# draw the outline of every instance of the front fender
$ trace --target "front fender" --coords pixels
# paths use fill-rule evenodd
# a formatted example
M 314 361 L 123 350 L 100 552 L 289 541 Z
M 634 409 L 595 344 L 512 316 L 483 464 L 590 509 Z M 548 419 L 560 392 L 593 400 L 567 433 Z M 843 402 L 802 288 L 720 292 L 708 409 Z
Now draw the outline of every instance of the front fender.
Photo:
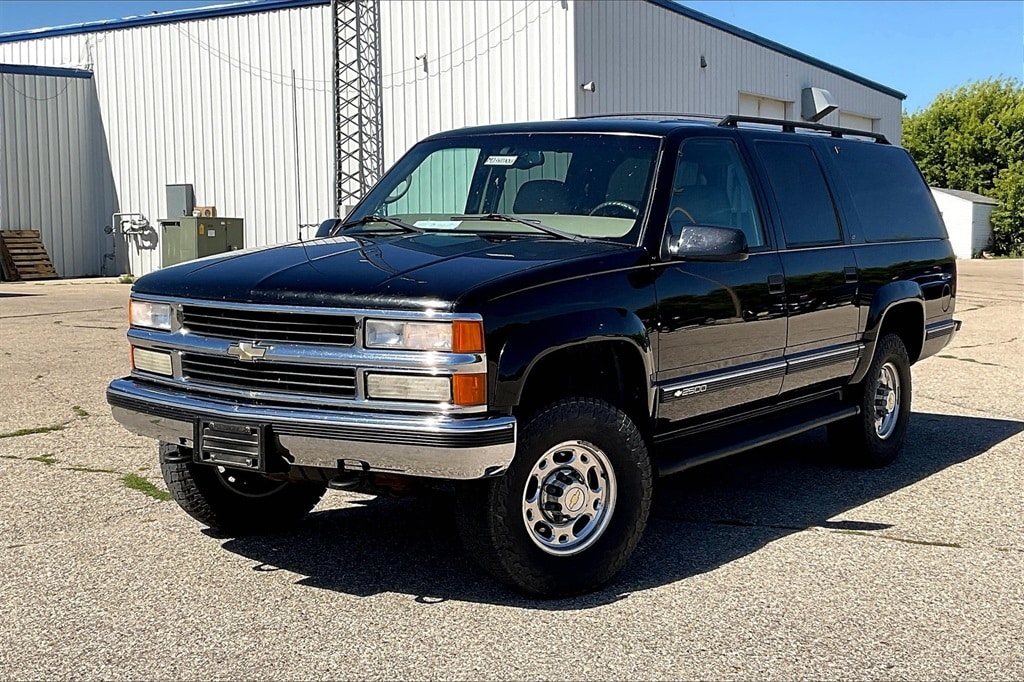
M 510 409 L 518 403 L 527 378 L 535 365 L 551 353 L 571 347 L 590 343 L 612 341 L 625 342 L 640 355 L 647 375 L 649 409 L 653 407 L 654 391 L 651 379 L 655 370 L 654 354 L 646 327 L 639 317 L 623 309 L 600 309 L 579 312 L 533 321 L 516 329 L 503 344 L 497 364 L 494 400 L 498 409 Z

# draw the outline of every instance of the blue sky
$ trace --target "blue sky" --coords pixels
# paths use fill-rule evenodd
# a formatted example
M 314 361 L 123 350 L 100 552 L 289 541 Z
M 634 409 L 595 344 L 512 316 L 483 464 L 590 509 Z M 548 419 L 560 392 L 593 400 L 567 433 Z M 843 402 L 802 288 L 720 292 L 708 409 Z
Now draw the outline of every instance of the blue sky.
M 1024 77 L 1024 0 L 941 2 L 916 1 L 832 2 L 745 0 L 686 1 L 682 4 L 907 93 L 905 108 L 911 112 L 925 106 L 941 91 L 974 80 L 997 76 Z M 0 0 L 0 32 L 111 18 L 217 4 L 226 0 L 138 0 L 102 1 Z

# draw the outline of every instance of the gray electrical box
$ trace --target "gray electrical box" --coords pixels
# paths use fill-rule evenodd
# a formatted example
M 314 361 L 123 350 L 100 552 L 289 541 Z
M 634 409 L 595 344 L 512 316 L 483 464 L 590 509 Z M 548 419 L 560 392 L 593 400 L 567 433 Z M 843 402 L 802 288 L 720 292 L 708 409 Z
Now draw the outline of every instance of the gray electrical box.
M 244 248 L 244 224 L 242 218 L 202 217 L 188 217 L 159 220 L 163 267 L 207 256 Z
M 166 193 L 167 215 L 170 219 L 174 219 L 187 216 L 191 216 L 195 205 L 193 184 L 170 184 L 165 186 Z

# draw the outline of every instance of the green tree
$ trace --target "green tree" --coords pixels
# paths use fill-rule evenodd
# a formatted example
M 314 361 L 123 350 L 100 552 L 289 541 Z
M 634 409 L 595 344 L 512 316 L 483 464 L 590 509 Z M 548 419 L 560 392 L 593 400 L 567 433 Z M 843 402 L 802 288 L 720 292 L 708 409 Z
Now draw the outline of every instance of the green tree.
M 1024 255 L 1024 85 L 1019 79 L 990 79 L 971 83 L 939 94 L 929 106 L 912 114 L 903 114 L 903 144 L 916 160 L 930 185 L 979 193 L 999 201 L 992 215 L 993 247 L 998 253 Z

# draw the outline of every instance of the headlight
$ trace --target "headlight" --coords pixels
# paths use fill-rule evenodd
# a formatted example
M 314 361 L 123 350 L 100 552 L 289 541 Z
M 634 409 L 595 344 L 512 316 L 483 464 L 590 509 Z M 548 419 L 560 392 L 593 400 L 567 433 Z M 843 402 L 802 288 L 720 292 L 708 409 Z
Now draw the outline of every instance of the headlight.
M 431 322 L 388 320 L 366 320 L 365 325 L 365 345 L 369 348 L 376 348 L 470 353 L 483 351 L 483 332 L 482 323 L 477 320 L 460 320 L 452 322 Z
M 377 399 L 402 400 L 428 402 L 451 402 L 451 379 L 447 376 L 420 376 L 383 374 L 375 373 L 366 375 L 366 390 L 368 398 Z
M 165 330 L 171 330 L 172 312 L 171 305 L 164 303 L 156 303 L 130 299 L 129 304 L 129 314 L 130 324 L 134 326 Z

